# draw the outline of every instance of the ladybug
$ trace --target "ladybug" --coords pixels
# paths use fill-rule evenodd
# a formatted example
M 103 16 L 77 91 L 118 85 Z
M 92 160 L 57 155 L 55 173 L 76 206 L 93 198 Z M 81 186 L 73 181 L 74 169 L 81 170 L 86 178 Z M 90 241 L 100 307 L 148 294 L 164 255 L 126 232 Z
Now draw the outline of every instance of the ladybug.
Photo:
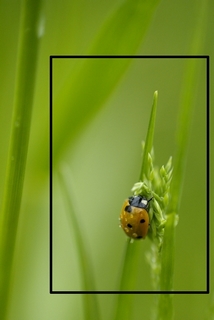
M 134 239 L 140 239 L 145 238 L 148 232 L 149 224 L 149 214 L 148 216 L 149 203 L 152 199 L 152 198 L 148 200 L 144 197 L 140 195 L 136 195 L 138 196 L 132 196 L 125 200 L 124 205 L 123 203 L 122 210 L 120 216 L 120 220 L 122 229 L 123 229 L 127 236 L 128 236 Z

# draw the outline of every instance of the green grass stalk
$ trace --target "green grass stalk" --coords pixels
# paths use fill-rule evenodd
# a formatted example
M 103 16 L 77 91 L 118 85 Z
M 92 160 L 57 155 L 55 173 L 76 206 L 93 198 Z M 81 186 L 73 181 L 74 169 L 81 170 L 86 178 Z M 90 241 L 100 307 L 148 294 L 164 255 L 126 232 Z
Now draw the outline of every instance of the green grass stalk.
M 62 193 L 65 200 L 65 207 L 67 207 L 67 214 L 69 226 L 71 231 L 74 235 L 76 243 L 76 247 L 78 248 L 79 268 L 80 272 L 80 276 L 82 284 L 81 291 L 96 291 L 95 283 L 91 261 L 86 246 L 87 241 L 83 235 L 78 219 L 77 220 L 78 214 L 76 208 L 74 205 L 74 200 L 72 196 L 72 189 L 70 181 L 73 181 L 69 170 L 64 165 L 59 173 L 59 179 Z M 95 319 L 100 320 L 100 315 L 97 297 L 95 294 L 82 294 L 84 306 L 84 320 L 93 320 Z
M 134 241 L 132 244 L 128 238 L 127 240 L 124 257 L 123 267 L 122 267 L 120 283 L 119 288 L 120 291 L 126 291 L 135 290 L 136 274 L 135 269 L 136 271 L 136 266 L 140 252 L 141 244 L 140 242 Z M 148 153 L 150 153 L 153 145 L 153 141 L 155 125 L 156 114 L 158 93 L 156 90 L 154 94 L 153 102 L 149 124 L 147 134 L 144 151 L 141 170 L 139 180 L 143 180 L 143 175 L 148 165 L 147 160 L 148 162 Z M 127 320 L 131 318 L 131 315 L 133 295 L 121 294 L 123 295 L 119 295 L 117 303 L 115 316 L 114 318 L 115 320 L 120 319 Z
M 192 89 L 196 88 L 198 71 L 197 59 L 193 59 L 188 62 L 187 70 L 183 84 L 183 89 L 181 97 L 181 104 L 177 133 L 177 153 L 176 151 L 174 170 L 171 191 L 172 197 L 167 210 L 167 220 L 165 228 L 165 233 L 161 261 L 160 288 L 161 291 L 173 291 L 174 262 L 174 253 L 175 223 L 176 215 L 178 214 L 182 191 L 182 186 L 184 178 L 186 157 L 188 146 L 188 138 L 190 134 L 191 122 L 194 106 L 195 91 Z M 201 51 L 203 39 L 207 9 L 207 1 L 201 1 L 201 6 L 199 12 L 199 18 L 192 44 L 191 52 L 195 54 Z M 171 294 L 163 294 L 158 296 L 158 308 L 156 316 L 156 319 L 161 320 L 169 320 L 173 319 L 173 303 Z
M 82 127 L 86 125 L 103 106 L 109 97 L 116 88 L 119 82 L 127 70 L 133 60 L 129 58 L 120 58 L 120 55 L 135 55 L 142 42 L 148 29 L 156 8 L 160 0 L 124 0 L 115 9 L 106 19 L 92 42 L 88 51 L 88 55 L 93 55 L 108 56 L 104 58 L 85 58 L 78 62 L 78 67 L 74 72 L 72 67 L 59 91 L 54 90 L 53 94 L 54 106 L 53 113 L 54 111 L 53 124 L 54 130 L 53 134 L 54 144 L 54 160 L 57 165 L 67 147 L 71 147 Z M 35 151 L 36 164 L 39 169 L 47 167 L 47 154 L 44 152 L 38 155 Z M 46 131 L 42 129 L 38 134 L 38 144 L 41 151 L 45 149 L 44 143 L 46 144 L 44 137 Z M 53 68 L 53 74 L 55 70 L 54 65 L 59 62 L 54 59 Z M 110 55 L 115 55 L 119 58 L 111 58 Z M 71 67 L 74 65 L 71 60 Z
M 8 306 L 10 297 L 10 287 L 12 275 L 12 269 L 16 238 L 17 233 L 21 202 L 25 171 L 27 156 L 33 100 L 35 81 L 38 46 L 37 27 L 40 5 L 40 1 L 28 0 L 24 0 L 22 4 L 22 10 L 20 34 L 19 44 L 17 74 L 12 124 L 12 128 L 7 166 L 6 180 L 2 207 L 0 221 L 0 319 L 3 320 L 7 317 Z

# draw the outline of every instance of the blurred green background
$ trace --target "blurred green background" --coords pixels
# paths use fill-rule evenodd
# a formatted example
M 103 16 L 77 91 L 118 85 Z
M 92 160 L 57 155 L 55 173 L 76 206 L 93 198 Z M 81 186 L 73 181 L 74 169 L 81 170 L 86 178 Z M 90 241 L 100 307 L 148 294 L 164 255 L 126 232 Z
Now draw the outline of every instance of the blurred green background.
M 157 117 L 154 142 L 156 163 L 160 165 L 165 164 L 170 156 L 174 156 L 176 145 L 176 130 L 182 86 L 188 61 L 184 59 L 133 59 L 126 71 L 107 97 L 93 113 L 88 114 L 88 100 L 83 98 L 80 112 L 80 123 L 77 127 L 71 120 L 70 137 L 59 157 L 59 165 L 66 164 L 70 169 L 72 177 L 71 186 L 82 231 L 92 263 L 97 290 L 117 290 L 126 237 L 118 227 L 118 218 L 123 201 L 130 193 L 131 186 L 138 180 L 141 162 L 141 142 L 146 135 L 154 90 L 159 92 Z M 48 183 L 49 133 L 49 55 L 87 54 L 104 21 L 121 5 L 124 1 L 77 1 L 71 2 L 65 1 L 43 1 L 41 20 L 44 30 L 40 45 L 34 106 L 26 176 L 15 258 L 14 279 L 8 320 L 47 319 L 83 319 L 83 307 L 81 295 L 49 295 L 49 188 Z M 206 79 L 205 60 L 200 59 L 197 63 L 198 67 L 198 76 L 194 84 L 195 106 L 192 120 L 180 211 L 180 219 L 176 232 L 174 290 L 206 290 L 206 155 Z M 136 53 L 144 55 L 160 55 L 207 54 L 212 55 L 214 46 L 213 41 L 213 3 L 209 2 L 209 8 L 206 18 L 206 31 L 203 35 L 203 48 L 201 52 L 191 52 L 191 44 L 200 13 L 200 1 L 183 1 L 172 2 L 164 0 L 157 6 L 145 37 Z M 1 89 L 0 128 L 1 140 L 0 193 L 2 197 L 9 140 L 15 80 L 18 36 L 21 6 L 21 1 L 2 1 L 0 14 L 1 62 Z M 56 177 L 54 188 L 54 290 L 81 290 L 81 284 L 76 243 L 72 231 L 69 227 L 62 193 Z M 208 309 L 214 300 L 210 295 L 176 295 L 174 299 L 175 319 L 212 319 Z M 54 64 L 53 80 L 54 90 L 54 121 L 58 121 L 62 109 L 60 96 L 69 73 L 75 78 L 85 62 L 75 59 L 55 59 Z M 150 240 L 141 241 L 142 251 L 140 263 L 135 267 L 138 274 L 137 290 L 152 290 L 150 271 L 144 255 L 150 249 Z M 150 319 L 154 305 L 153 295 L 135 295 L 132 319 Z M 114 295 L 99 295 L 98 299 L 103 320 L 111 319 Z M 99 78 L 92 74 L 90 85 L 99 86 Z M 106 77 L 110 78 L 116 64 L 112 61 L 112 67 Z M 100 71 L 104 70 L 102 61 L 98 61 Z M 129 53 L 129 43 L 125 51 L 119 54 Z M 213 238 L 212 232 L 210 239 L 212 244 Z

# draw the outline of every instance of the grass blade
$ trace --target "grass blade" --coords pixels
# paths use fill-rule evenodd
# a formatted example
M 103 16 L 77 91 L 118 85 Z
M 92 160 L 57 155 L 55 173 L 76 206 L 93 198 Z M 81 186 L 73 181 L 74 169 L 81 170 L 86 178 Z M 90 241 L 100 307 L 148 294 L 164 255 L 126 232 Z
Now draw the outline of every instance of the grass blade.
M 132 244 L 128 238 L 126 245 L 125 252 L 124 256 L 123 269 L 121 273 L 120 286 L 119 291 L 126 291 L 135 290 L 136 274 L 135 272 L 138 259 L 140 254 L 140 250 L 142 243 L 135 240 Z M 148 162 L 148 154 L 151 150 L 153 145 L 153 141 L 155 125 L 156 114 L 158 93 L 157 90 L 154 94 L 153 102 L 149 124 L 147 134 L 144 151 L 142 163 L 142 167 L 140 177 L 142 180 L 144 172 L 148 165 L 147 160 Z M 117 308 L 114 319 L 122 319 L 127 320 L 131 318 L 132 305 L 133 295 L 127 295 L 123 294 L 119 295 L 117 303 Z
M 180 118 L 179 120 L 177 132 L 178 146 L 176 154 L 172 185 L 171 190 L 172 198 L 169 204 L 167 215 L 167 220 L 165 228 L 165 234 L 161 262 L 162 268 L 160 277 L 161 291 L 165 290 L 169 291 L 173 290 L 174 260 L 174 244 L 175 222 L 176 216 L 178 213 L 182 190 L 182 185 L 184 178 L 184 173 L 186 156 L 188 145 L 188 137 L 190 133 L 191 121 L 194 105 L 194 93 L 192 89 L 197 80 L 198 70 L 196 60 L 195 58 L 188 62 L 186 75 L 183 84 L 184 85 L 181 100 Z M 203 35 L 204 35 L 205 22 L 207 10 L 207 1 L 202 1 L 199 13 L 199 22 L 196 28 L 196 31 L 193 39 L 191 51 L 196 54 L 196 53 L 201 51 Z M 169 295 L 158 295 L 158 311 L 156 319 L 172 320 L 173 316 L 173 312 L 172 295 L 168 294 Z
M 36 67 L 38 47 L 37 27 L 40 4 L 40 1 L 27 0 L 22 3 L 22 16 L 21 23 L 17 74 L 14 106 L 12 124 L 12 130 L 10 142 L 10 147 L 7 168 L 6 180 L 0 224 L 0 303 L 0 319 L 4 320 L 6 317 L 10 292 L 11 275 L 14 252 L 20 209 L 22 194 L 28 146 L 34 90 Z
M 133 59 L 128 58 L 112 59 L 107 57 L 100 59 L 82 59 L 75 73 L 73 68 L 65 80 L 63 85 L 56 96 L 53 97 L 54 105 L 54 155 L 55 163 L 60 159 L 64 150 L 75 140 L 78 133 L 84 125 L 86 125 L 99 110 L 115 88 Z M 135 54 L 143 39 L 148 28 L 155 9 L 159 0 L 141 0 L 135 1 L 125 0 L 104 23 L 98 35 L 95 39 L 89 50 L 89 55 L 106 55 Z M 47 166 L 48 161 L 41 156 L 38 160 L 38 165 L 41 167 Z M 44 140 L 40 135 L 38 137 L 39 144 Z M 53 64 L 61 62 L 55 59 Z M 40 145 L 40 148 L 46 148 Z M 39 156 L 35 155 L 36 159 Z
M 71 184 L 68 182 L 72 181 L 70 171 L 64 166 L 60 172 L 59 177 L 62 193 L 64 197 L 67 208 L 68 218 L 70 228 L 75 237 L 76 245 L 78 249 L 80 270 L 80 274 L 82 281 L 82 290 L 87 292 L 88 291 L 96 291 L 95 284 L 92 267 L 89 255 L 88 256 L 88 251 L 85 245 L 87 243 L 85 240 L 85 236 L 83 237 L 82 231 L 77 218 L 78 214 L 77 213 L 75 208 L 74 210 L 73 200 L 71 197 Z M 83 296 L 84 306 L 84 310 L 85 320 L 91 320 L 95 319 L 99 320 L 100 319 L 98 302 L 96 294 L 84 294 Z
M 139 180 L 142 181 L 143 181 L 143 175 L 147 172 L 148 164 L 148 153 L 152 153 L 151 152 L 153 146 L 153 142 L 155 126 L 156 113 L 157 107 L 157 103 L 158 93 L 159 92 L 155 91 L 154 95 L 152 108 L 149 125 L 146 139 L 145 146 L 142 163 L 141 171 Z

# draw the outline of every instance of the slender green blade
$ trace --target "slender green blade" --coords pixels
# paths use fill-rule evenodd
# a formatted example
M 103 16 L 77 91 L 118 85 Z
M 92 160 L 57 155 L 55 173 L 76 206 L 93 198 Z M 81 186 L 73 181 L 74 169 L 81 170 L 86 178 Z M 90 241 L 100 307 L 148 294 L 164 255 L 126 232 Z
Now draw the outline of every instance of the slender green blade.
M 156 91 L 155 91 L 153 99 L 153 103 L 151 113 L 150 120 L 149 124 L 146 138 L 144 151 L 142 163 L 141 171 L 139 180 L 143 181 L 143 175 L 146 173 L 148 165 L 148 153 L 152 153 L 151 152 L 153 146 L 153 142 L 155 126 L 156 115 L 157 105 L 158 92 Z
M 1 215 L 0 220 L 0 319 L 3 320 L 6 318 L 6 314 L 10 297 L 10 286 L 12 266 L 14 254 L 16 237 L 18 225 L 22 195 L 28 147 L 34 91 L 38 46 L 37 26 L 40 6 L 40 1 L 24 0 L 22 4 L 22 14 L 20 34 L 18 61 L 18 66 L 16 82 L 15 99 L 13 113 L 11 138 L 10 139 L 10 147 L 7 167 L 6 182 Z
M 142 244 L 140 241 L 135 241 L 132 244 L 128 239 L 125 249 L 123 267 L 122 267 L 120 283 L 120 291 L 128 291 L 135 290 L 135 286 L 137 274 L 135 271 L 140 255 L 140 251 Z M 147 165 L 148 154 L 151 150 L 153 145 L 153 141 L 155 125 L 156 114 L 158 93 L 159 92 L 155 91 L 153 99 L 153 103 L 151 113 L 150 120 L 147 132 L 147 134 L 142 162 L 142 166 L 141 170 L 140 179 L 143 179 L 143 173 L 145 172 Z M 122 294 L 118 298 L 115 315 L 115 319 L 123 319 L 127 320 L 131 318 L 133 295 L 126 295 Z
M 171 191 L 172 197 L 167 212 L 167 220 L 165 228 L 165 234 L 162 252 L 161 262 L 162 268 L 160 277 L 161 291 L 173 291 L 174 262 L 174 256 L 175 222 L 176 216 L 179 212 L 179 205 L 182 193 L 182 185 L 184 180 L 185 164 L 188 146 L 188 139 L 190 134 L 191 122 L 194 105 L 195 92 L 193 90 L 197 81 L 198 71 L 197 64 L 197 60 L 194 59 L 188 62 L 185 78 L 183 84 L 183 90 L 181 96 L 181 104 L 177 133 L 177 148 Z M 207 10 L 208 1 L 201 1 L 201 5 L 199 9 L 199 17 L 198 22 L 192 42 L 191 52 L 195 54 L 201 51 L 202 46 Z M 169 295 L 158 295 L 158 308 L 156 316 L 156 319 L 160 319 L 169 320 L 173 319 L 173 304 L 172 295 L 168 294 Z
M 81 59 L 74 72 L 72 61 L 71 64 L 71 70 L 64 82 L 58 93 L 54 89 L 53 96 L 53 153 L 56 164 L 66 149 L 76 138 L 79 132 L 103 106 L 105 102 L 109 97 L 118 84 L 133 59 L 127 58 L 113 58 L 107 57 L 101 59 L 91 58 L 85 59 Z M 143 40 L 159 0 L 143 0 L 134 1 L 126 0 L 107 18 L 89 50 L 89 55 L 108 55 L 135 54 Z M 35 155 L 38 160 L 37 165 L 41 167 L 47 166 L 48 161 L 43 157 L 48 155 L 43 151 L 39 157 Z M 45 140 L 42 136 L 47 133 L 42 132 L 38 136 L 41 151 L 47 147 L 40 144 Z M 53 65 L 53 76 L 55 63 L 60 64 L 60 60 L 54 60 Z M 57 79 L 54 78 L 57 83 Z
M 69 225 L 71 233 L 73 233 L 78 251 L 80 278 L 81 278 L 82 286 L 81 290 L 86 292 L 86 294 L 83 294 L 83 301 L 85 320 L 91 320 L 95 319 L 99 320 L 100 318 L 99 308 L 96 294 L 87 294 L 87 291 L 96 291 L 94 278 L 91 260 L 87 248 L 87 243 L 86 238 L 82 231 L 80 224 L 78 220 L 78 215 L 77 210 L 74 204 L 74 197 L 72 191 L 72 187 L 70 182 L 72 179 L 69 168 L 64 165 L 60 171 L 59 178 L 60 184 L 62 191 L 64 197 L 68 220 Z

